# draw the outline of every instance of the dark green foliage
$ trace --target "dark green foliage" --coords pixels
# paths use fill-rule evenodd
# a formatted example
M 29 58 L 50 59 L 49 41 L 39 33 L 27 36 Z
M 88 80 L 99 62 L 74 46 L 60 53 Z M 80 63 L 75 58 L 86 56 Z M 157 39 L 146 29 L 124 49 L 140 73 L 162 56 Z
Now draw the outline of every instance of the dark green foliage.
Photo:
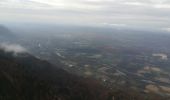
M 6 54 L 1 51 L 0 56 L 0 100 L 106 100 L 107 96 L 107 91 L 101 86 L 96 82 L 88 79 L 84 79 L 80 77 L 75 76 L 66 72 L 65 71 L 54 66 L 45 61 L 40 60 L 33 57 L 27 54 L 19 55 L 16 57 L 11 56 L 11 54 L 7 53 Z

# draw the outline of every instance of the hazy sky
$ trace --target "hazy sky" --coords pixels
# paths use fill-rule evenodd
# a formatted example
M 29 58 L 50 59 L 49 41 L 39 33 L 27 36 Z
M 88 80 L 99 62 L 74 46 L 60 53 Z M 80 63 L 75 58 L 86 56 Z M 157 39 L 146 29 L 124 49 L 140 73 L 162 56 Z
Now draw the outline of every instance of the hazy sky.
M 0 21 L 9 21 L 14 22 L 12 21 L 19 22 L 17 21 L 36 22 L 61 23 L 77 24 L 106 26 L 115 27 L 137 27 L 165 29 L 170 30 L 170 0 L 0 0 Z

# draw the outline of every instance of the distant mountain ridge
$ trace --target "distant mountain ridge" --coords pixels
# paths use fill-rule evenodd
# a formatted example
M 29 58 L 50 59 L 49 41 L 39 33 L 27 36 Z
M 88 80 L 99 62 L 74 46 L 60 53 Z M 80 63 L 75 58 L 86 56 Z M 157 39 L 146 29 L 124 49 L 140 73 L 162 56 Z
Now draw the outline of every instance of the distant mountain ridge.
M 13 34 L 13 32 L 5 26 L 4 25 L 0 25 L 0 42 L 14 42 L 17 38 L 17 36 Z
M 6 27 L 2 25 L 0 25 L 0 35 L 6 36 L 7 35 L 12 35 L 12 32 Z

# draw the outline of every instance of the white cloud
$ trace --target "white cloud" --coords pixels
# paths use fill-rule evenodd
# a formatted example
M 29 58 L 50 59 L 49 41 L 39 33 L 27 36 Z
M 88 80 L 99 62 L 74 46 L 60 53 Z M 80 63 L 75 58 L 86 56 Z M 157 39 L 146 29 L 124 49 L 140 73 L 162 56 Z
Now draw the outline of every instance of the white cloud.
M 126 24 L 122 24 L 112 23 L 102 23 L 102 25 L 112 27 L 126 27 L 127 25 Z
M 25 48 L 20 45 L 16 44 L 2 43 L 0 45 L 0 49 L 4 50 L 6 52 L 13 52 L 14 54 L 23 53 L 27 51 Z
M 143 6 L 147 7 L 160 8 L 169 9 L 170 8 L 170 4 L 167 3 L 167 4 L 160 0 L 161 1 L 152 1 L 152 3 L 140 2 L 135 2 L 137 1 L 133 2 L 124 2 L 125 5 L 134 6 L 140 6 L 145 7 Z
M 167 3 L 165 2 L 169 0 L 150 0 L 152 4 L 153 3 L 160 4 Z
M 153 7 L 158 8 L 162 8 L 169 9 L 170 8 L 170 4 L 155 4 L 157 5 L 153 5 Z
M 126 5 L 139 6 L 144 6 L 149 5 L 147 3 L 139 2 L 124 2 L 125 6 Z
M 30 9 L 57 9 L 72 10 L 95 10 L 100 8 L 100 6 L 99 5 L 95 5 L 89 4 L 85 2 L 87 0 L 7 0 L 5 1 L 0 1 L 0 7 L 15 8 Z
M 170 32 L 170 28 L 162 28 L 163 32 L 164 31 Z

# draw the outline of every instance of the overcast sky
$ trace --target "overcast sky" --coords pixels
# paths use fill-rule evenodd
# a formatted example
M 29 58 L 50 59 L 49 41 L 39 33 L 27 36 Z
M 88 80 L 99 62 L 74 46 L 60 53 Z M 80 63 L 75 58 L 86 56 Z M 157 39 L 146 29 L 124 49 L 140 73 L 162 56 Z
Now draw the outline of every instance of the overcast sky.
M 4 21 L 3 22 L 7 21 L 16 22 L 20 21 L 31 22 L 41 22 L 56 23 L 75 24 L 94 25 L 116 27 L 139 27 L 163 29 L 170 30 L 170 0 L 0 0 L 0 21 Z

